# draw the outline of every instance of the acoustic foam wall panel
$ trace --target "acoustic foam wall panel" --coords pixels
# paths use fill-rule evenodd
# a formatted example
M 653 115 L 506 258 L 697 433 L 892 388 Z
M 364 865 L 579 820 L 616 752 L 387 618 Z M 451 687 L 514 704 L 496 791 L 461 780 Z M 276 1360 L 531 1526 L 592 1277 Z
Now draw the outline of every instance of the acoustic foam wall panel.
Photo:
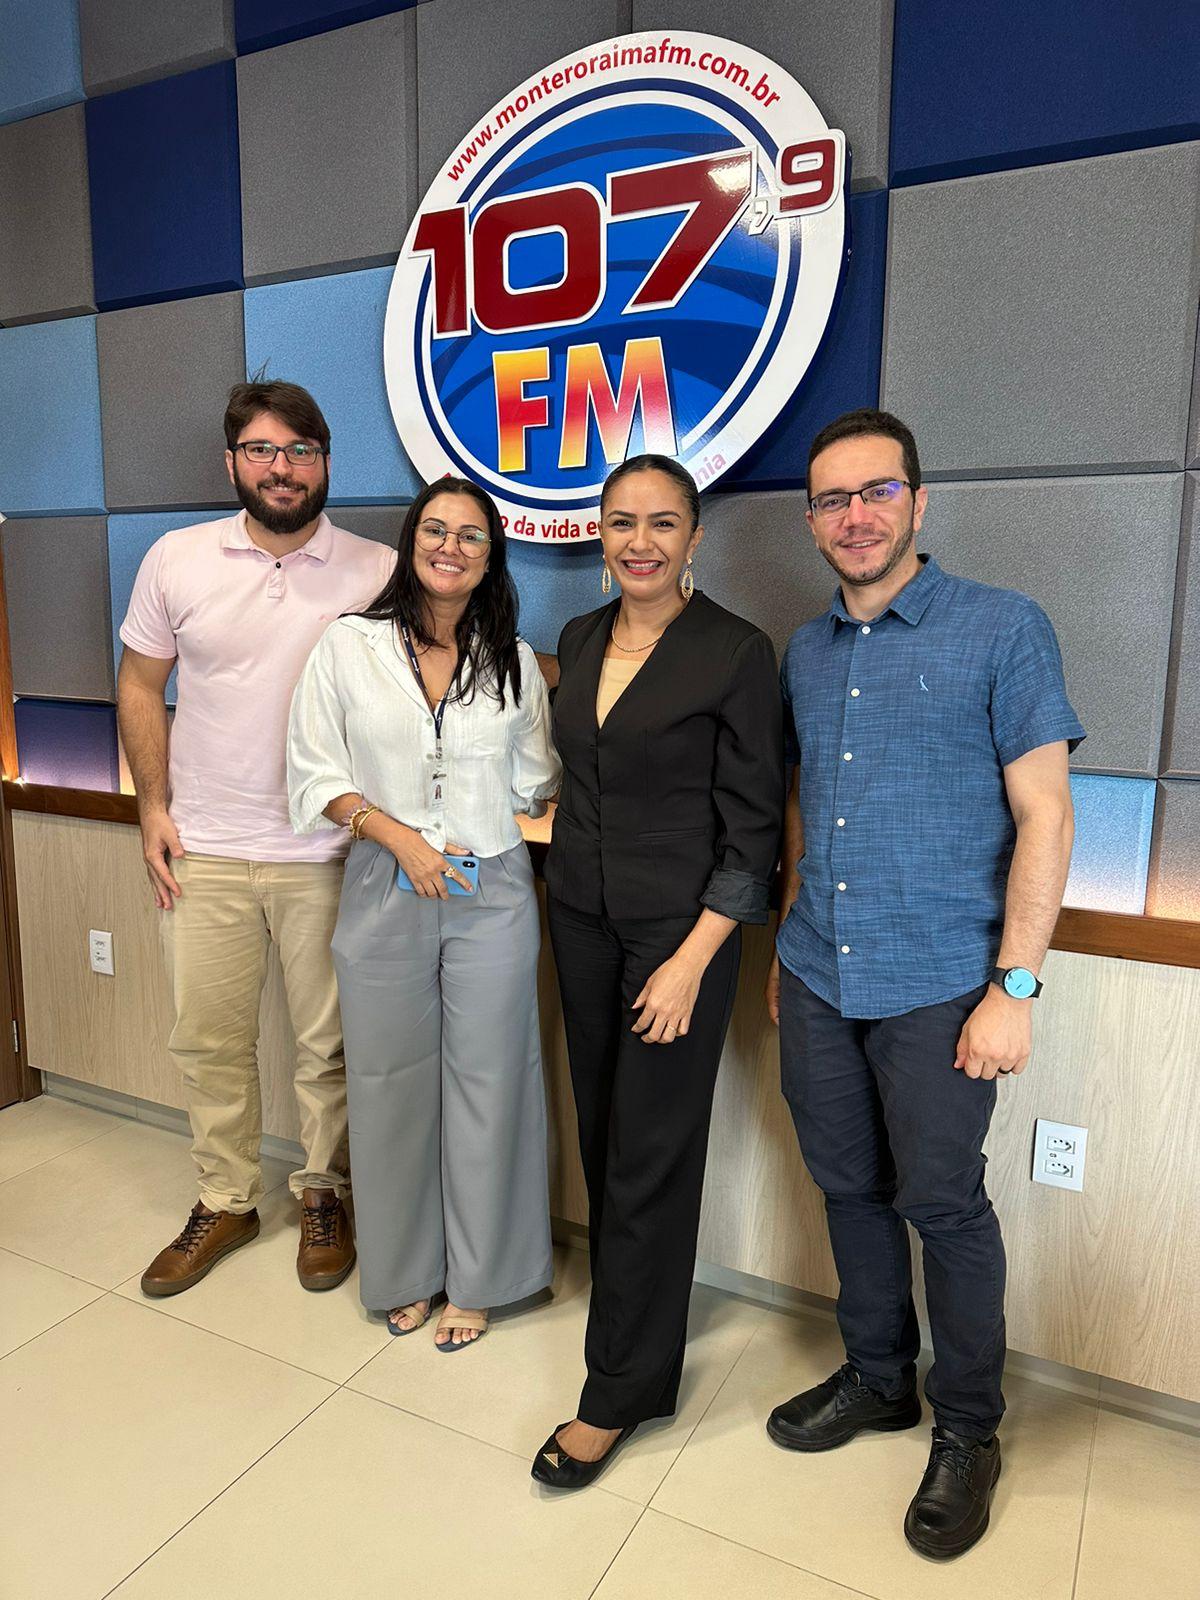
M 282 44 L 409 8 L 421 0 L 234 0 L 235 25 L 238 49 L 243 54 Z
M 114 706 L 27 699 L 18 699 L 14 707 L 20 776 L 30 783 L 115 792 L 119 784 L 116 715 Z
M 1170 776 L 1200 777 L 1200 474 L 1189 473 L 1185 483 L 1181 549 L 1175 605 L 1175 634 L 1173 639 L 1164 724 L 1163 771 Z
M 328 504 L 325 510 L 334 524 L 354 534 L 396 548 L 407 512 L 407 505 L 379 506 L 354 506 Z
M 1192 468 L 1200 468 L 1200 328 L 1198 334 L 1191 395 L 1189 436 L 1187 451 L 1187 465 Z
M 1076 767 L 1134 775 L 1155 775 L 1158 769 L 1183 487 L 1182 473 L 935 484 L 930 488 L 928 511 L 918 540 L 949 572 L 1030 594 L 1050 616 L 1061 644 L 1070 698 L 1089 735 L 1073 756 Z
M 2 529 L 5 579 L 12 653 L 13 687 L 15 694 L 60 699 L 111 700 L 115 695 L 108 600 L 107 533 L 104 517 L 47 518 L 6 520 Z
M 115 672 L 119 667 L 123 644 L 118 634 L 128 608 L 138 570 L 144 557 L 154 543 L 168 531 L 199 525 L 231 512 L 210 511 L 143 513 L 112 515 L 108 518 L 108 542 L 107 555 L 112 658 Z M 166 687 L 166 701 L 173 705 L 176 700 L 176 674 L 173 669 Z
M 1169 780 L 1159 784 L 1158 813 L 1145 911 L 1148 915 L 1182 919 L 1200 922 L 1200 780 Z
M 95 317 L 86 316 L 0 330 L 0 508 L 6 515 L 103 512 L 105 507 L 102 459 Z
M 599 40 L 629 32 L 631 25 L 631 0 L 523 0 L 518 13 L 494 0 L 432 0 L 416 9 L 419 68 L 419 172 L 422 191 L 481 116 L 528 76 L 570 52 Z M 464 45 L 469 45 L 469 70 L 465 69 Z
M 853 408 L 878 405 L 887 249 L 887 192 L 853 195 L 850 201 L 851 258 L 827 336 L 797 391 L 774 424 L 722 481 L 722 486 L 794 486 L 804 482 L 809 444 L 817 432 L 834 417 Z
M 177 73 L 193 70 L 235 55 L 231 7 L 228 0 L 155 0 L 151 13 L 143 0 L 79 0 L 81 44 L 84 82 L 89 95 L 98 95 Z
M 927 472 L 940 476 L 984 477 L 1084 470 L 1132 470 L 1183 466 L 1196 331 L 1198 206 L 1200 202 L 1200 144 L 1192 143 L 894 191 L 891 197 L 890 255 L 883 385 L 884 403 L 914 427 Z
M 104 422 L 104 470 L 109 509 L 173 506 L 236 505 L 236 497 L 225 471 L 222 420 L 230 387 L 245 378 L 241 293 L 231 293 L 106 313 L 97 319 L 101 391 Z
M 390 267 L 253 288 L 245 292 L 245 360 L 250 374 L 265 366 L 269 377 L 289 379 L 310 389 L 325 414 L 332 434 L 331 498 L 347 502 L 387 504 L 412 498 L 419 486 L 415 472 L 402 451 L 388 405 L 383 374 L 382 346 L 385 308 L 392 275 Z
M 0 273 L 0 321 L 6 324 L 72 315 L 95 309 L 92 297 L 92 264 L 87 165 L 83 106 L 74 105 L 0 128 Z
M 229 60 L 202 69 L 88 100 L 86 111 L 90 176 L 96 304 L 112 308 L 242 286 L 240 199 L 235 65 Z
M 1196 69 L 1196 12 L 1194 0 L 1157 0 L 1151 5 L 1118 0 L 1010 0 L 958 0 L 949 14 L 943 0 L 904 0 L 897 8 L 893 74 L 892 147 L 893 183 L 915 182 L 1155 144 L 1200 136 L 1200 76 Z
M 854 189 L 879 188 L 887 184 L 893 0 L 810 0 L 802 5 L 793 0 L 758 0 L 734 12 L 726 0 L 633 0 L 633 28 L 669 35 L 672 29 L 705 32 L 744 43 L 787 69 L 813 98 L 829 125 L 844 129 L 852 154 L 852 181 Z
M 1144 913 L 1156 789 L 1155 781 L 1073 774 L 1070 782 L 1075 811 L 1075 839 L 1064 902 L 1067 906 L 1132 915 Z
M 250 284 L 379 264 L 396 259 L 417 203 L 417 95 L 414 15 L 408 11 L 242 58 L 237 65 L 245 280 Z
M 508 542 L 508 563 L 519 594 L 519 629 L 523 638 L 537 651 L 555 653 L 563 626 L 573 617 L 593 610 L 606 601 L 601 591 L 602 551 L 596 540 L 578 547 L 558 549 L 515 539 Z
M 77 0 L 0 0 L 0 124 L 18 120 L 81 100 L 84 94 L 81 73 Z

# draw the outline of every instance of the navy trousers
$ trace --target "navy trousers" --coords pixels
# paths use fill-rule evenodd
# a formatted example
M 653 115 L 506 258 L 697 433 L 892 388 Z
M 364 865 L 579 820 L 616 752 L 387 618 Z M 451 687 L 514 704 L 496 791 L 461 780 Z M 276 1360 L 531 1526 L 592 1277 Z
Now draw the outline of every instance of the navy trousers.
M 848 1358 L 871 1388 L 893 1398 L 913 1385 L 920 1338 L 913 1298 L 907 1221 L 921 1237 L 928 1309 L 935 1359 L 925 1389 L 937 1423 L 973 1439 L 991 1438 L 1003 1413 L 1005 1255 L 998 1220 L 985 1191 L 983 1143 L 995 1103 L 996 1083 L 968 1077 L 953 1067 L 959 1033 L 987 986 L 945 1002 L 880 1020 L 845 1019 L 786 968 L 781 968 L 781 1079 L 806 1165 L 824 1195 L 830 1238 L 841 1285 L 837 1313 Z

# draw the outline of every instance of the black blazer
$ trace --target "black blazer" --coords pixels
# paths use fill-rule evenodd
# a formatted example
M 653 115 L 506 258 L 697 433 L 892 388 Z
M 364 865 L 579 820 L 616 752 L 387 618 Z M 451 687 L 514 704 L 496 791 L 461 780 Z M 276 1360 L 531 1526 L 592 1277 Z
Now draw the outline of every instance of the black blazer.
M 765 633 L 697 592 L 665 633 L 599 729 L 595 705 L 603 657 L 620 601 L 569 621 L 559 641 L 560 682 L 554 699 L 553 731 L 565 773 L 545 869 L 548 891 L 568 906 L 617 919 L 696 917 L 702 905 L 743 922 L 762 923 L 767 919 L 768 887 L 778 859 L 784 792 L 781 697 L 774 649 Z

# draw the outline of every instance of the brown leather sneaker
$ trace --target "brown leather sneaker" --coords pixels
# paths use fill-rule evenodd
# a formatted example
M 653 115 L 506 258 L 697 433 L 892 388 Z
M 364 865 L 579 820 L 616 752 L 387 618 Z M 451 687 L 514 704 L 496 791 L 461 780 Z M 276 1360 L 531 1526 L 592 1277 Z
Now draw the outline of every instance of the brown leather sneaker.
M 302 1200 L 301 1233 L 297 1264 L 298 1279 L 305 1289 L 316 1291 L 332 1289 L 342 1282 L 351 1270 L 357 1256 L 346 1208 L 333 1190 L 304 1188 Z
M 142 1292 L 151 1296 L 167 1296 L 186 1290 L 202 1279 L 222 1257 L 256 1237 L 260 1226 L 256 1209 L 244 1214 L 210 1211 L 198 1201 L 179 1236 L 156 1256 L 140 1279 Z

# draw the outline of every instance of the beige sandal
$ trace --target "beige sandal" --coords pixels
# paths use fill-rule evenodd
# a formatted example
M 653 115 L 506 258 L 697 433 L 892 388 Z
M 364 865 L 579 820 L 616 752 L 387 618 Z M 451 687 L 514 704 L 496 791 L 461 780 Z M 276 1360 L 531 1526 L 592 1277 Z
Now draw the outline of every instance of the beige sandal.
M 442 1352 L 456 1352 L 478 1343 L 478 1339 L 472 1340 L 465 1340 L 455 1343 L 451 1337 L 441 1344 L 436 1341 L 436 1334 L 444 1331 L 448 1333 L 455 1329 L 476 1331 L 480 1338 L 487 1332 L 490 1313 L 486 1310 L 477 1312 L 462 1310 L 457 1310 L 451 1313 L 449 1306 L 439 1319 L 435 1333 L 435 1348 Z
M 423 1310 L 420 1302 L 395 1308 L 386 1314 L 386 1323 L 388 1331 L 391 1335 L 399 1337 L 418 1331 L 428 1319 L 432 1310 L 432 1299 L 425 1303 Z M 396 1326 L 392 1319 L 396 1315 L 409 1317 L 412 1321 L 412 1327 L 403 1328 Z

